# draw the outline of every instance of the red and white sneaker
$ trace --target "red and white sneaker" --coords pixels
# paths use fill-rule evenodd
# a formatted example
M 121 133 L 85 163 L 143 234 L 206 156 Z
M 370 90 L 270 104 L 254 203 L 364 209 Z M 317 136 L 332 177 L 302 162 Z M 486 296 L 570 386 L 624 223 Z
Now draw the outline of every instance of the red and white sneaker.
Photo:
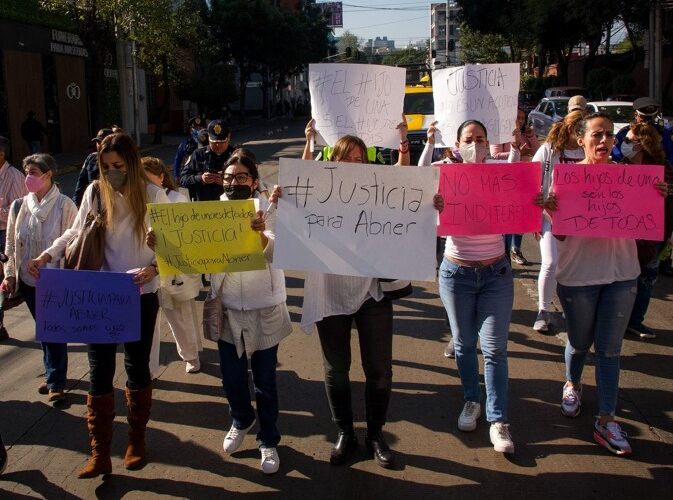
M 613 421 L 608 422 L 605 426 L 601 425 L 597 418 L 594 428 L 594 438 L 597 443 L 603 446 L 616 455 L 628 455 L 632 453 L 631 447 L 628 441 L 626 432 L 622 431 L 618 423 Z

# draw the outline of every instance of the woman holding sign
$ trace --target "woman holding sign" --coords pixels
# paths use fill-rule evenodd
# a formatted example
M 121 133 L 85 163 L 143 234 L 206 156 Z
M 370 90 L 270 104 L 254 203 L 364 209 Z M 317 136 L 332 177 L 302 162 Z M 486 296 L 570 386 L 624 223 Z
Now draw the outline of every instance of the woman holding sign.
M 99 210 L 95 190 L 100 192 L 99 198 L 106 222 L 104 264 L 100 271 L 132 273 L 141 294 L 140 307 L 140 340 L 123 344 L 125 369 L 128 378 L 125 389 L 129 424 L 129 441 L 124 460 L 127 469 L 139 469 L 145 462 L 145 430 L 150 414 L 152 391 L 149 358 L 158 307 L 157 291 L 159 282 L 154 253 L 145 243 L 150 223 L 146 203 L 170 203 L 162 189 L 146 181 L 137 148 L 132 139 L 124 134 L 113 134 L 106 137 L 100 145 L 98 161 L 101 171 L 100 180 L 87 187 L 77 216 L 72 226 L 46 250 L 29 264 L 29 272 L 37 278 L 39 274 L 39 267 L 61 258 L 69 240 L 83 229 L 88 213 Z M 87 419 L 92 455 L 87 465 L 79 473 L 79 478 L 88 478 L 111 473 L 110 447 L 112 438 L 112 426 L 115 414 L 113 384 L 117 343 L 88 344 L 88 356 L 90 371 L 90 389 L 87 398 Z
M 202 349 L 199 331 L 199 323 L 195 300 L 200 290 L 201 280 L 199 275 L 186 275 L 173 275 L 161 276 L 160 280 L 161 284 L 158 294 L 160 304 L 176 343 L 178 355 L 185 363 L 185 373 L 196 373 L 200 371 L 199 353 Z M 145 175 L 150 182 L 156 186 L 163 188 L 170 201 L 174 203 L 188 202 L 187 197 L 178 191 L 171 177 L 168 167 L 158 158 L 148 156 L 141 159 Z M 153 374 L 158 367 L 159 363 L 159 349 L 160 339 L 157 331 L 153 340 L 150 367 Z
M 358 277 L 309 272 L 306 278 L 301 328 L 307 332 L 312 332 L 313 326 L 317 326 L 323 356 L 326 391 L 333 419 L 338 429 L 338 436 L 331 452 L 330 463 L 336 466 L 345 463 L 356 451 L 358 444 L 354 429 L 349 372 L 351 361 L 351 328 L 354 322 L 358 331 L 362 363 L 365 375 L 365 395 L 367 430 L 365 441 L 367 448 L 381 467 L 390 468 L 394 463 L 394 456 L 383 436 L 382 429 L 386 422 L 392 384 L 392 359 L 393 309 L 391 300 L 385 297 L 377 278 Z M 334 147 L 329 161 L 369 164 L 366 145 L 360 138 L 348 135 L 339 139 Z M 400 134 L 400 162 L 408 165 L 409 157 L 406 120 L 396 126 Z M 306 129 L 306 145 L 303 159 L 310 159 L 310 145 L 315 133 L 310 121 Z M 272 200 L 281 195 L 280 187 L 275 186 Z
M 36 308 L 36 280 L 28 271 L 29 261 L 39 255 L 71 226 L 77 213 L 77 208 L 70 198 L 62 194 L 53 180 L 57 167 L 55 160 L 47 154 L 37 154 L 26 157 L 23 161 L 23 168 L 26 175 L 25 184 L 29 194 L 12 202 L 9 212 L 5 253 L 9 259 L 5 264 L 5 278 L 2 284 L 2 290 L 12 293 L 20 289 L 31 314 L 35 320 Z M 37 391 L 47 393 L 49 402 L 56 402 L 64 399 L 68 360 L 67 343 L 42 342 L 43 358 L 46 380 Z M 59 262 L 53 262 L 57 267 Z
M 508 417 L 508 373 L 507 342 L 513 303 L 513 280 L 511 266 L 504 252 L 502 235 L 495 234 L 472 236 L 447 236 L 444 257 L 439 272 L 439 286 L 440 296 L 448 314 L 455 348 L 455 355 L 463 389 L 465 402 L 458 420 L 458 428 L 462 431 L 474 431 L 481 413 L 477 341 L 481 339 L 481 348 L 484 359 L 484 375 L 486 390 L 486 416 L 490 424 L 490 439 L 497 452 L 514 453 L 514 444 L 509 430 Z M 459 125 L 456 146 L 464 163 L 484 163 L 489 153 L 489 147 L 485 125 L 475 120 L 469 120 Z M 428 142 L 435 141 L 428 131 Z
M 226 313 L 224 328 L 218 343 L 222 381 L 228 401 L 233 423 L 223 442 L 223 448 L 226 453 L 234 453 L 241 446 L 245 436 L 255 423 L 255 413 L 252 406 L 248 380 L 248 364 L 250 364 L 260 427 L 257 437 L 261 454 L 261 470 L 266 474 L 272 474 L 278 471 L 280 462 L 276 447 L 281 437 L 276 425 L 279 411 L 276 381 L 277 354 L 279 342 L 291 333 L 292 327 L 286 301 L 285 277 L 282 270 L 272 268 L 270 264 L 273 259 L 275 214 L 268 201 L 258 193 L 259 175 L 256 164 L 249 157 L 233 156 L 228 161 L 223 172 L 224 190 L 221 200 L 241 200 L 254 199 L 258 206 L 257 218 L 252 221 L 252 228 L 259 232 L 261 243 L 267 263 L 263 270 L 217 274 L 212 275 L 211 291 L 217 291 Z
M 575 236 L 558 237 L 557 291 L 565 313 L 568 335 L 565 353 L 566 376 L 561 405 L 561 413 L 568 418 L 580 415 L 582 390 L 581 379 L 588 350 L 593 344 L 595 348 L 596 382 L 598 397 L 598 415 L 594 425 L 594 441 L 618 455 L 628 455 L 632 451 L 626 435 L 615 420 L 618 392 L 621 346 L 636 294 L 636 280 L 640 273 L 635 240 L 607 237 L 596 238 Z M 576 133 L 578 143 L 584 151 L 585 159 L 579 162 L 583 164 L 610 164 L 610 153 L 614 143 L 614 125 L 609 115 L 595 112 L 579 122 Z M 557 208 L 564 201 L 552 195 L 553 208 Z M 658 185 L 658 192 L 665 192 L 665 185 Z

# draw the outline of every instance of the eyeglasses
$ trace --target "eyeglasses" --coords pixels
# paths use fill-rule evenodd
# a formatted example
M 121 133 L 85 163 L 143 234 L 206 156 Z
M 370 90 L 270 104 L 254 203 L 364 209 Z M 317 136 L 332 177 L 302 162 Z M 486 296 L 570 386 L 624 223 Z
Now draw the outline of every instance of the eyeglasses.
M 237 183 L 242 184 L 247 182 L 250 177 L 250 174 L 243 172 L 235 174 L 229 174 L 225 173 L 223 177 L 223 181 L 228 184 L 232 183 L 235 178 Z

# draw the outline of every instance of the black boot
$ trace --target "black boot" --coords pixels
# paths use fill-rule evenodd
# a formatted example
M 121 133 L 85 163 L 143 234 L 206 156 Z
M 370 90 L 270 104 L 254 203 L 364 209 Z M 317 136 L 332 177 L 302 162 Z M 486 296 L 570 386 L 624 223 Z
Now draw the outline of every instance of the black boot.
M 382 433 L 380 430 L 372 433 L 368 433 L 365 439 L 365 443 L 368 449 L 373 455 L 375 460 L 378 465 L 384 468 L 391 468 L 394 464 L 394 454 L 385 441 Z
M 340 430 L 334 446 L 331 452 L 330 461 L 331 465 L 342 465 L 348 458 L 351 455 L 357 450 L 358 444 L 357 439 L 352 428 L 348 431 Z

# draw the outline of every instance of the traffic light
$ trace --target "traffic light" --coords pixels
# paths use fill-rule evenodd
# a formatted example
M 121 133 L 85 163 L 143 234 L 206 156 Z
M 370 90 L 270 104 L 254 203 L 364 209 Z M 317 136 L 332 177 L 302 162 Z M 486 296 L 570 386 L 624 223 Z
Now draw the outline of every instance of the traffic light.
M 451 39 L 448 42 L 448 51 L 452 52 L 453 51 L 455 50 L 455 40 Z

